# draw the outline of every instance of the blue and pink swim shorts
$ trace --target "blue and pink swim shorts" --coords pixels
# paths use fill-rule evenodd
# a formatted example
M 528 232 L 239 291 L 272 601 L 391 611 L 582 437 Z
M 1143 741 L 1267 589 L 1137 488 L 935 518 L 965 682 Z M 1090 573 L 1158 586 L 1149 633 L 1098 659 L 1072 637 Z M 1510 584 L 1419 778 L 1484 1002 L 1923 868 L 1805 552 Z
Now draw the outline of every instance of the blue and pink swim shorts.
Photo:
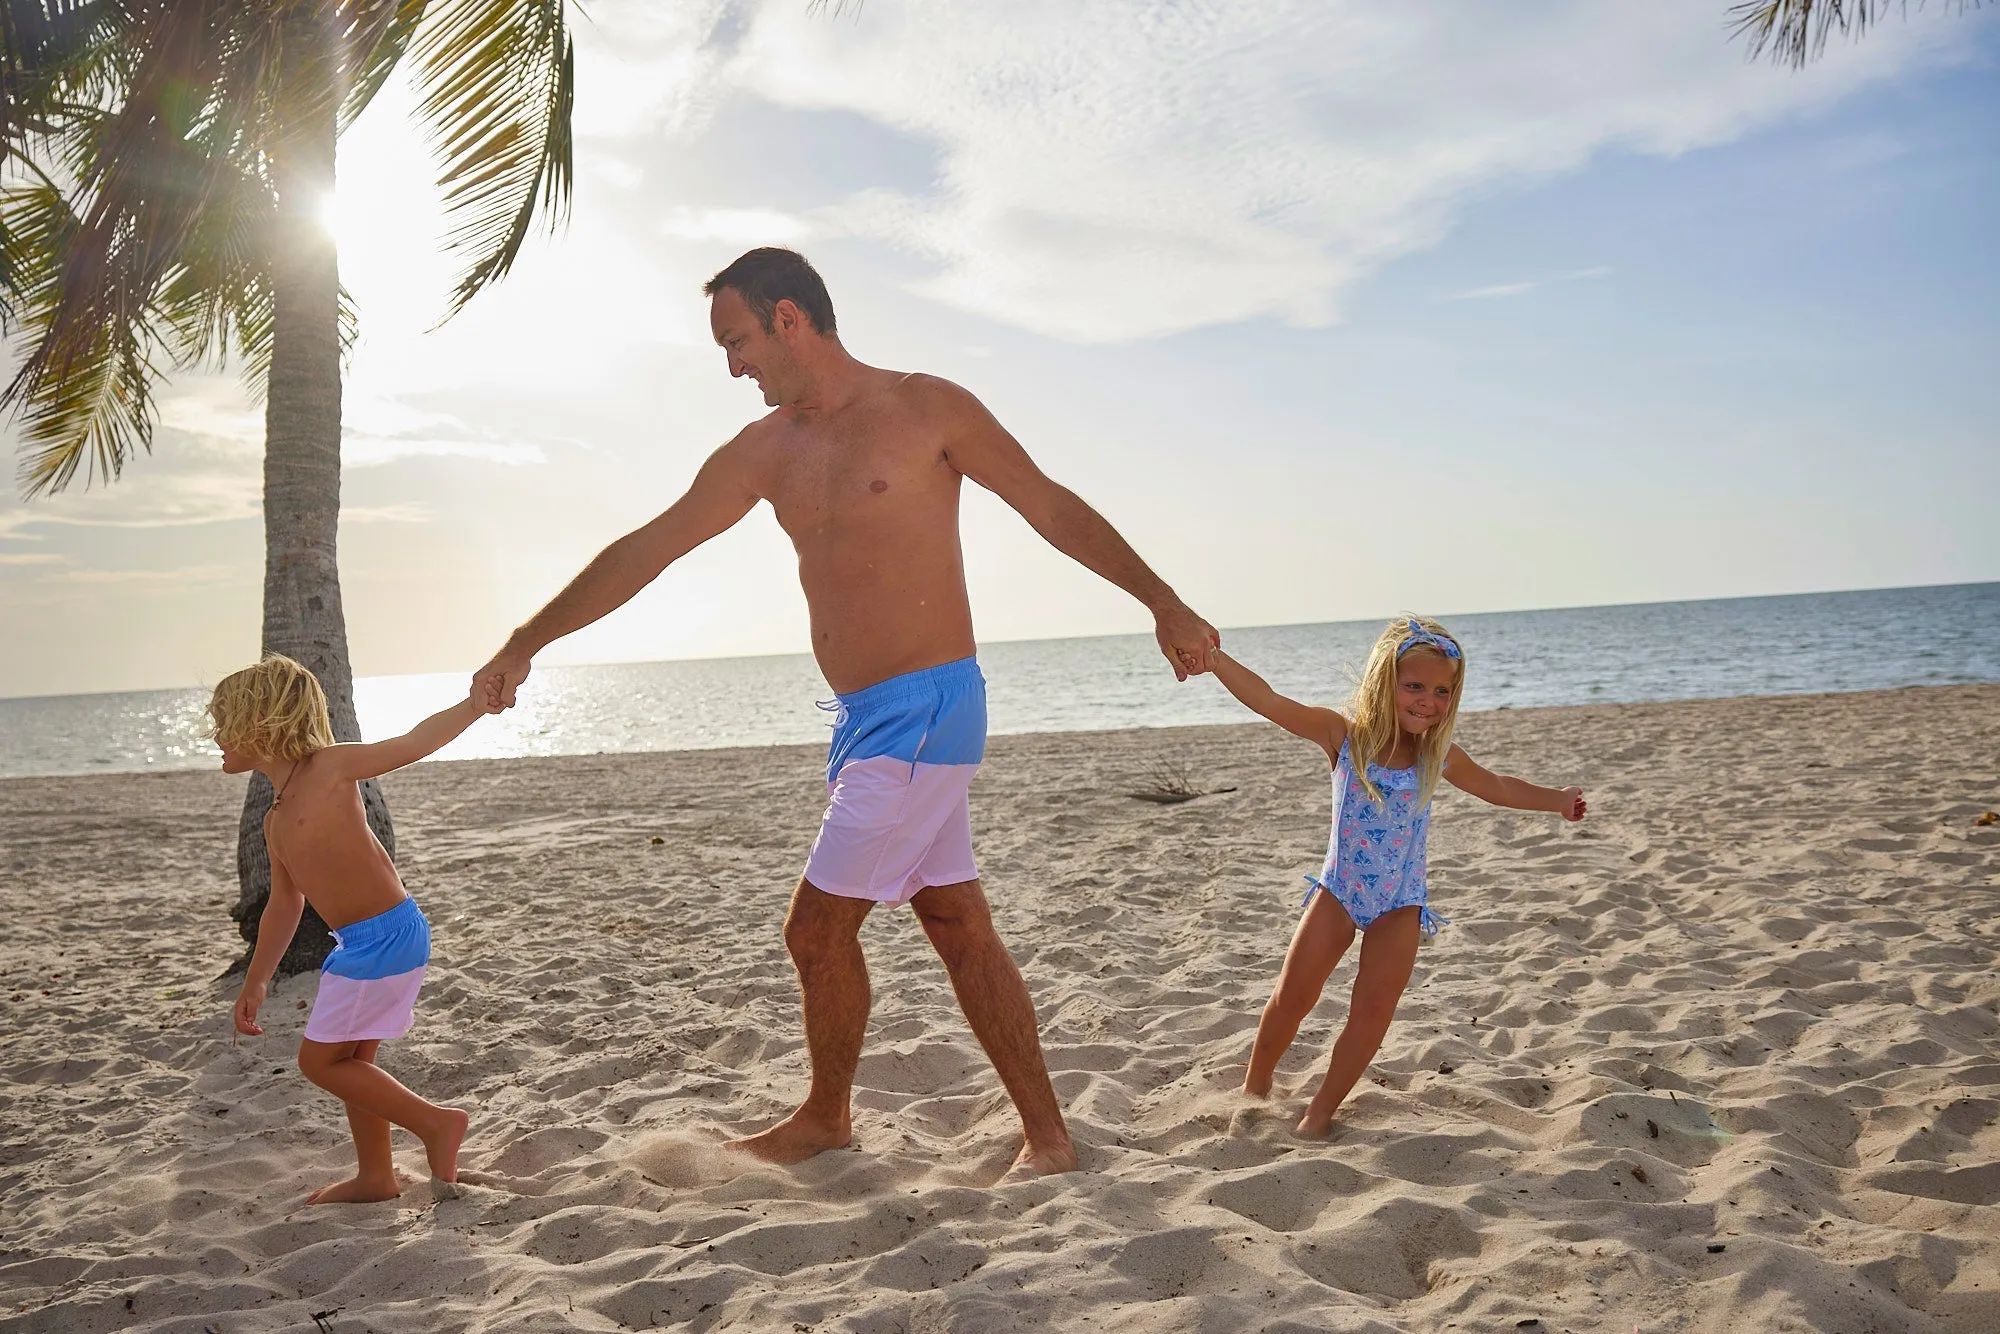
M 431 943 L 429 924 L 413 899 L 406 896 L 396 907 L 332 931 L 338 944 L 323 965 L 319 985 L 304 1035 L 307 1040 L 329 1043 L 403 1038 L 413 1024 L 415 1001 L 426 971 Z
M 906 903 L 924 888 L 972 881 L 978 876 L 971 840 L 968 791 L 983 756 L 987 722 L 984 678 L 974 657 L 888 679 L 837 699 L 838 706 L 828 763 L 829 803 L 805 869 L 805 880 L 826 893 L 893 904 Z

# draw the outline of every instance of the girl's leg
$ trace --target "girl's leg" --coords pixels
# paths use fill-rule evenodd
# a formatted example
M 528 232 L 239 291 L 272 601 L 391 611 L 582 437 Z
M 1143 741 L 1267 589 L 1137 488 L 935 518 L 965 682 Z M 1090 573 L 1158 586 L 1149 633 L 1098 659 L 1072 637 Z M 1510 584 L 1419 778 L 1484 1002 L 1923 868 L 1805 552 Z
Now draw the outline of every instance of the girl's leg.
M 1419 907 L 1396 909 L 1375 920 L 1365 933 L 1348 1018 L 1333 1050 L 1327 1074 L 1296 1129 L 1303 1136 L 1318 1138 L 1328 1134 L 1333 1116 L 1378 1051 L 1412 972 L 1421 932 Z
M 1242 1091 L 1258 1099 L 1269 1096 L 1276 1064 L 1293 1041 L 1301 1024 L 1319 1000 L 1324 984 L 1354 938 L 1355 930 L 1350 916 L 1329 892 L 1315 892 L 1295 931 L 1272 996 L 1262 1012 Z
M 433 1177 L 448 1182 L 456 1179 L 456 1155 L 469 1121 L 466 1112 L 432 1104 L 410 1091 L 372 1062 L 380 1042 L 322 1043 L 304 1039 L 299 1052 L 299 1067 L 310 1081 L 341 1099 L 347 1106 L 358 1154 L 387 1148 L 386 1126 L 378 1135 L 372 1122 L 379 1121 L 402 1126 L 423 1140 Z M 341 1189 L 361 1182 L 341 1183 L 315 1195 L 313 1202 L 388 1198 L 397 1193 L 392 1168 L 387 1174 L 387 1194 L 350 1194 Z M 379 1191 L 385 1183 L 379 1178 L 370 1184 Z M 370 1161 L 363 1159 L 364 1173 Z

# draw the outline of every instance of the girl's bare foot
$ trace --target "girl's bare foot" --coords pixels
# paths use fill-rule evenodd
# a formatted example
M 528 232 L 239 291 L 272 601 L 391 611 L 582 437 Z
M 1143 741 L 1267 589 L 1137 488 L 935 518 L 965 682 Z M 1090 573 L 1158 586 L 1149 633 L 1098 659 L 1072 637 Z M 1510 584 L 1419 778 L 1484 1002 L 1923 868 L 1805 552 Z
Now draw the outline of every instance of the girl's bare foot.
M 392 1172 L 387 1178 L 359 1176 L 319 1188 L 308 1196 L 306 1204 L 351 1203 L 376 1202 L 398 1198 L 401 1189 L 399 1181 Z
M 1242 1094 L 1247 1097 L 1259 1100 L 1267 1100 L 1271 1093 L 1273 1078 L 1270 1074 L 1260 1077 L 1247 1073 L 1241 1089 Z
M 1318 1140 L 1324 1140 L 1330 1132 L 1333 1119 L 1332 1113 L 1321 1114 L 1309 1108 L 1296 1126 L 1296 1134 L 1303 1138 Z
M 453 1108 L 440 1108 L 441 1115 L 438 1129 L 423 1138 L 428 1162 L 433 1179 L 445 1182 L 455 1182 L 457 1178 L 457 1155 L 470 1122 L 467 1112 Z
M 845 1147 L 851 1142 L 851 1126 L 845 1117 L 833 1122 L 808 1113 L 803 1107 L 775 1126 L 759 1134 L 727 1142 L 726 1148 L 747 1153 L 765 1161 L 780 1165 L 790 1165 L 802 1162 L 822 1152 Z

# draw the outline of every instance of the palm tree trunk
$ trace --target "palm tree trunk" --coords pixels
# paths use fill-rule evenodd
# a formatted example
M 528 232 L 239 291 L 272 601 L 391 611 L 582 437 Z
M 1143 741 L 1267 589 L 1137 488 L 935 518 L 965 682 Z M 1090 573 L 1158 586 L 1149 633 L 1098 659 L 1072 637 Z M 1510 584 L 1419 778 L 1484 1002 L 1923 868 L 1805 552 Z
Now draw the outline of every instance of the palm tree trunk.
M 320 210 L 335 184 L 336 100 L 331 84 L 332 52 L 325 27 L 311 20 L 293 25 L 287 43 L 292 78 L 320 82 L 286 99 L 305 112 L 272 157 L 280 213 L 270 269 L 276 313 L 267 397 L 264 496 L 266 559 L 262 638 L 264 651 L 293 657 L 313 672 L 326 692 L 336 740 L 360 740 L 337 565 L 337 529 L 340 504 L 341 386 L 338 265 L 335 247 Z M 238 857 L 240 893 L 232 914 L 252 950 L 271 883 L 262 825 L 273 796 L 269 782 L 253 774 L 240 825 Z M 318 966 L 329 951 L 331 941 L 319 916 L 309 908 L 278 971 L 281 976 Z M 372 780 L 360 785 L 370 826 L 393 858 L 395 841 L 386 805 Z

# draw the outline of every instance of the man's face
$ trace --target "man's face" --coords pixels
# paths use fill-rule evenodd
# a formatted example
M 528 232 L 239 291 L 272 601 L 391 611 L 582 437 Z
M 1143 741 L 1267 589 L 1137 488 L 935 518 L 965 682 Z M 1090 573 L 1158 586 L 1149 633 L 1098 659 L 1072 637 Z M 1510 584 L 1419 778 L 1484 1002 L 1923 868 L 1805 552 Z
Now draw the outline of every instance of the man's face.
M 711 298 L 711 328 L 715 341 L 724 350 L 732 377 L 749 377 L 760 387 L 766 406 L 778 406 L 783 402 L 794 360 L 783 336 L 783 327 L 767 333 L 739 290 L 724 287 Z

